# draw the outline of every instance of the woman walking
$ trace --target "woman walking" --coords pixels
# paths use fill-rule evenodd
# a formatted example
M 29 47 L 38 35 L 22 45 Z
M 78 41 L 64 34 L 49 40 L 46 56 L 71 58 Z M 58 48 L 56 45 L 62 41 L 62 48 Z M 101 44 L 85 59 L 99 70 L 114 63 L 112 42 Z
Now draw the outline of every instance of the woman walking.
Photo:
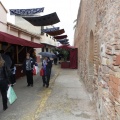
M 30 87 L 29 86 L 33 87 L 33 65 L 35 65 L 35 63 L 32 58 L 31 58 L 29 53 L 27 53 L 26 56 L 26 58 L 23 64 L 23 69 L 22 73 L 24 71 L 26 75 L 27 79 L 27 83 L 28 85 L 26 86 Z
M 43 83 L 43 87 L 45 87 L 46 83 L 46 68 L 47 62 L 47 58 L 46 56 L 43 60 L 42 64 L 42 68 L 44 72 L 44 75 L 42 77 Z
M 3 107 L 4 112 L 8 107 L 7 104 L 7 93 L 9 81 L 8 82 L 8 77 L 6 69 L 5 62 L 2 57 L 0 53 L 0 89 L 2 97 Z

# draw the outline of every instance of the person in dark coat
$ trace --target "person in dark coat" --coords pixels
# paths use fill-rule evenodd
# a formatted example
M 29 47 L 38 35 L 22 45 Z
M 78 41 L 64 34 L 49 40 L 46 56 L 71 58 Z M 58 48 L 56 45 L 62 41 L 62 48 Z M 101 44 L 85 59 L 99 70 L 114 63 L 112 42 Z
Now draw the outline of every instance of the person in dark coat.
M 54 64 L 57 65 L 58 59 L 58 52 L 53 53 L 57 56 L 54 58 Z
M 27 53 L 26 56 L 26 58 L 23 64 L 23 71 L 21 72 L 24 72 L 26 74 L 28 86 L 27 84 L 28 88 L 29 86 L 33 87 L 33 65 L 35 65 L 35 63 L 32 58 L 31 58 L 29 53 Z
M 7 103 L 7 93 L 9 81 L 8 82 L 8 77 L 6 69 L 5 62 L 2 57 L 0 53 L 0 91 L 2 96 L 3 108 L 4 111 L 8 108 Z
M 12 64 L 12 61 L 9 55 L 7 54 L 5 54 L 4 50 L 0 50 L 0 53 L 2 57 L 5 62 L 7 68 L 9 71 Z
M 52 65 L 53 62 L 48 56 L 47 61 L 48 65 L 49 64 L 50 71 L 50 75 L 51 75 Z
M 43 86 L 47 85 L 46 86 L 48 89 L 49 85 L 50 77 L 51 74 L 52 62 L 49 57 L 45 57 L 42 63 L 42 66 L 45 72 L 45 74 L 46 75 L 42 76 L 43 82 Z
M 44 75 L 42 77 L 43 83 L 43 87 L 45 87 L 46 83 L 46 69 L 47 61 L 47 57 L 45 57 L 42 62 L 42 67 L 44 71 Z
M 46 77 L 47 77 L 46 82 L 46 86 L 48 89 L 50 80 L 52 65 L 52 62 L 48 56 L 47 60 L 46 71 Z
M 16 72 L 16 67 L 14 61 L 12 61 L 11 72 L 12 72 L 11 79 L 10 78 L 12 86 L 14 86 L 16 83 L 16 74 L 15 76 Z

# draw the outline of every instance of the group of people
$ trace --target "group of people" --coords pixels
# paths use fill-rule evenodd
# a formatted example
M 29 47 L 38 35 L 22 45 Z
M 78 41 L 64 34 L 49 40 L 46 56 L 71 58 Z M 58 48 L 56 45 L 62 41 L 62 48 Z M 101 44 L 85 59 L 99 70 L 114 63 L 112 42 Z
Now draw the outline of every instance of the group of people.
M 7 91 L 10 85 L 15 86 L 13 85 L 17 82 L 16 81 L 15 77 L 16 69 L 14 62 L 11 60 L 10 56 L 5 54 L 4 51 L 0 51 L 0 90 L 2 97 L 3 106 L 3 110 L 6 110 L 8 108 L 7 103 Z M 26 76 L 27 80 L 27 85 L 29 88 L 29 86 L 33 87 L 33 69 L 36 64 L 37 64 L 35 60 L 36 59 L 34 59 L 30 57 L 30 53 L 27 53 L 26 56 L 26 58 L 23 63 L 22 72 L 21 70 L 22 74 L 24 72 Z M 45 87 L 46 85 L 47 89 L 49 87 L 49 83 L 51 74 L 52 65 L 52 61 L 49 57 L 45 57 L 43 61 L 42 62 L 42 68 L 44 72 L 43 76 L 42 74 L 43 86 Z
M 7 103 L 7 92 L 10 85 L 13 86 L 15 85 L 16 81 L 15 75 L 16 73 L 16 69 L 15 65 L 14 60 L 12 60 L 10 56 L 7 53 L 6 55 L 2 49 L 0 52 L 0 91 L 2 96 L 3 108 L 4 111 L 8 108 Z M 33 66 L 35 63 L 33 59 L 31 58 L 29 53 L 27 53 L 26 56 L 26 58 L 23 64 L 23 70 L 21 71 L 24 71 L 27 77 L 27 82 L 29 87 L 30 85 L 33 86 L 33 76 L 32 69 L 33 71 Z
M 62 54 L 58 52 L 54 52 L 54 53 L 56 56 L 54 59 L 54 64 L 57 65 L 58 64 L 58 60 L 59 60 L 59 64 L 62 58 L 63 58 L 63 54 Z

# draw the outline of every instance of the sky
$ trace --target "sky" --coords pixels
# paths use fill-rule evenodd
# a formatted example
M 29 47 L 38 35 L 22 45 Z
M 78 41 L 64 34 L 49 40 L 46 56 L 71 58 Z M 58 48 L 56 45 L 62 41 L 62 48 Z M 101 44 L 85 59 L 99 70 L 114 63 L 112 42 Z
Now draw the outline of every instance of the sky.
M 74 31 L 73 26 L 74 28 L 75 23 L 73 23 L 77 18 L 78 11 L 80 2 L 80 0 L 0 0 L 8 11 L 9 12 L 9 9 L 22 9 L 35 8 L 39 8 L 44 7 L 44 11 L 45 12 L 41 13 L 41 16 L 55 12 L 56 12 L 60 20 L 60 22 L 56 24 L 53 25 L 56 27 L 60 27 L 60 29 L 65 29 L 65 33 L 68 37 L 70 43 L 72 46 L 74 39 Z M 9 13 L 8 14 L 8 22 L 10 22 L 14 24 L 14 17 L 9 15 Z

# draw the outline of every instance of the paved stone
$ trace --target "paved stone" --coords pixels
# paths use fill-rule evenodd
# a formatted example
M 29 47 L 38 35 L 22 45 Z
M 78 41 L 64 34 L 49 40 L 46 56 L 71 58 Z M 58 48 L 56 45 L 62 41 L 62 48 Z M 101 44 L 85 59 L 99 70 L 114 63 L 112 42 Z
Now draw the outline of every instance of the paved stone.
M 50 95 L 50 96 L 46 102 L 43 109 L 36 118 L 38 120 L 68 120 L 66 119 L 73 120 L 96 120 L 96 111 L 94 106 L 91 102 L 82 82 L 83 81 L 79 81 L 79 79 L 77 75 L 77 71 L 75 70 L 66 70 L 62 69 L 59 75 L 55 81 L 55 83 L 52 91 Z
M 2 107 L 0 107 L 0 120 L 68 120 L 66 119 L 73 120 L 96 120 L 96 111 L 94 106 L 91 102 L 82 82 L 83 81 L 79 81 L 76 70 L 63 69 L 61 70 L 58 65 L 53 67 L 54 74 L 51 79 L 49 88 L 43 88 L 42 85 L 42 81 L 38 74 L 36 77 L 35 75 L 34 80 L 34 87 L 26 87 L 26 82 L 25 78 L 22 78 L 18 80 L 16 85 L 15 85 L 14 89 L 18 97 L 17 101 L 12 105 L 9 105 L 9 108 L 4 112 L 2 111 Z M 59 71 L 59 76 L 58 74 Z
M 37 108 L 39 105 L 41 99 L 41 95 L 46 88 L 43 88 L 42 80 L 40 76 L 39 77 L 39 73 L 38 75 L 34 76 L 34 86 L 32 87 L 27 87 L 26 79 L 25 77 L 21 78 L 18 81 L 17 79 L 17 83 L 14 87 L 14 89 L 16 93 L 18 98 L 15 102 L 14 104 L 10 105 L 8 103 L 8 108 L 7 110 L 3 112 L 2 107 L 1 95 L 0 98 L 0 105 L 1 103 L 0 110 L 0 120 L 31 120 L 33 118 Z M 52 77 L 50 78 L 53 78 L 53 75 L 57 73 L 57 69 L 55 68 L 58 66 L 54 66 L 53 69 L 52 73 Z

